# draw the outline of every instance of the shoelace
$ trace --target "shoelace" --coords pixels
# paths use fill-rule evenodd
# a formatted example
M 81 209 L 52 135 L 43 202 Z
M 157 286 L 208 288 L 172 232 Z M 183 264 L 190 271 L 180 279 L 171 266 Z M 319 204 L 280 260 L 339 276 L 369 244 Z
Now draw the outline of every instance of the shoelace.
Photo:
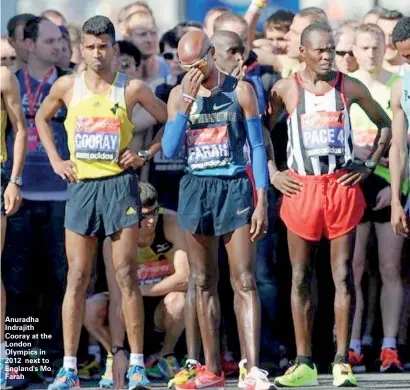
M 288 364 L 292 365 L 286 370 L 285 375 L 288 375 L 294 372 L 302 363 L 300 362 L 291 362 Z
M 386 350 L 383 351 L 383 360 L 387 360 L 388 364 L 392 364 L 401 365 L 400 361 L 398 360 L 398 356 L 396 351 L 386 349 Z

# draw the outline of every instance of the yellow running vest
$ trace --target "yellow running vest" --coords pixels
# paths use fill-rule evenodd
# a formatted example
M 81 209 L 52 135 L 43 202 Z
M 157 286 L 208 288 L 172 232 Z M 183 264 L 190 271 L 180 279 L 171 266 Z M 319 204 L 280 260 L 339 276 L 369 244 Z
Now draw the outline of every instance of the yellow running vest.
M 95 94 L 87 89 L 84 79 L 84 72 L 75 74 L 75 81 L 72 100 L 68 107 L 67 117 L 65 123 L 68 139 L 68 145 L 70 153 L 70 158 L 77 166 L 77 176 L 80 180 L 87 179 L 102 178 L 120 174 L 124 169 L 117 164 L 119 152 L 129 146 L 133 132 L 133 126 L 128 117 L 125 99 L 125 87 L 128 81 L 128 76 L 122 73 L 117 73 L 115 80 L 104 94 Z
M 1 110 L 0 139 L 1 145 L 0 158 L 0 162 L 4 164 L 7 160 L 7 156 L 6 137 L 7 113 L 6 110 Z

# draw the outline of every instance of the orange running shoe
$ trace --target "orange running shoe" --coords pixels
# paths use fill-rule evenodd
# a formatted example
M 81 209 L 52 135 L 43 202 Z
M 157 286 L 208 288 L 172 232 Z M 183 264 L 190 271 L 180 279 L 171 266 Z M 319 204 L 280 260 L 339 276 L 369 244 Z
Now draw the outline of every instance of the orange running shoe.
M 364 356 L 361 354 L 356 353 L 354 350 L 350 349 L 348 353 L 348 360 L 353 372 L 356 373 L 362 373 L 366 372 L 366 368 L 364 364 L 363 365 L 363 360 Z
M 384 348 L 381 352 L 380 359 L 381 361 L 380 372 L 384 373 L 385 372 L 395 373 L 399 373 L 404 371 L 402 364 L 399 359 L 397 350 L 396 349 Z
M 218 390 L 225 390 L 225 376 L 223 370 L 219 376 L 207 370 L 205 366 L 201 366 L 198 375 L 194 378 L 184 384 L 175 385 L 176 390 L 197 390 L 201 389 Z

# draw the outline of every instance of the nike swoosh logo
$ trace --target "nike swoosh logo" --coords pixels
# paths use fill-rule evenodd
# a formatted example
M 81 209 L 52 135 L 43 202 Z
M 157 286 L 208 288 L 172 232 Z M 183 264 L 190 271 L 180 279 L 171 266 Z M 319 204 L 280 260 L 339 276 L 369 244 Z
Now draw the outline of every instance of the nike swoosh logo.
M 246 212 L 251 208 L 249 207 L 246 208 L 242 210 L 237 210 L 236 214 L 239 215 L 240 215 Z
M 218 110 L 227 106 L 231 105 L 232 104 L 230 101 L 229 103 L 221 104 L 223 105 L 218 105 L 214 104 L 213 106 L 213 110 Z

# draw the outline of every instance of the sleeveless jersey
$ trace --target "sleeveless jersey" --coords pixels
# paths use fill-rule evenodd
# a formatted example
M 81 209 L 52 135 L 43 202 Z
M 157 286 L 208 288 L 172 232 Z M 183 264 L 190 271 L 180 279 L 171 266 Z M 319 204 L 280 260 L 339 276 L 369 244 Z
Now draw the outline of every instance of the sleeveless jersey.
M 408 150 L 410 150 L 410 67 L 403 72 L 402 86 L 402 90 L 401 105 L 407 119 L 408 131 L 408 138 L 407 136 L 408 144 Z M 410 183 L 410 152 L 409 157 L 408 164 L 409 162 L 408 171 L 408 177 L 409 181 L 407 181 L 407 192 L 409 193 L 410 187 L 409 189 Z M 409 197 L 407 206 L 410 210 L 410 195 Z M 405 186 L 406 182 L 403 185 Z
M 31 95 L 27 89 L 27 85 L 24 71 L 20 70 L 15 74 L 20 85 L 21 97 L 21 102 L 28 134 L 27 150 L 22 177 L 23 182 L 22 193 L 23 198 L 31 200 L 66 200 L 67 196 L 67 182 L 54 172 L 52 168 L 47 154 L 39 138 L 36 126 L 34 120 L 37 112 L 40 106 L 49 94 L 52 86 L 58 78 L 65 73 L 59 68 L 56 68 L 41 88 L 37 99 L 34 106 L 34 114 L 30 107 L 30 97 L 34 96 L 41 85 L 43 81 L 29 76 L 28 81 L 31 91 Z M 67 144 L 67 135 L 64 126 L 64 122 L 67 114 L 66 107 L 62 106 L 51 119 L 49 123 L 52 130 L 54 139 L 59 155 L 64 159 L 69 159 L 69 154 Z M 11 169 L 14 138 L 15 133 L 11 131 L 7 138 L 9 154 L 10 168 Z
M 344 76 L 338 71 L 335 80 L 329 91 L 322 94 L 313 93 L 304 88 L 299 72 L 293 76 L 298 92 L 298 99 L 296 108 L 287 119 L 288 133 L 287 158 L 288 168 L 301 175 L 315 175 L 332 174 L 338 169 L 345 167 L 353 161 L 353 147 L 348 109 L 344 95 L 343 88 Z
M 172 261 L 173 253 L 172 249 L 174 245 L 165 238 L 164 229 L 164 222 L 163 209 L 160 208 L 155 233 L 155 238 L 153 243 L 150 247 L 144 248 L 138 248 L 137 267 L 139 285 L 155 284 L 166 278 L 174 273 L 173 263 Z
M 6 135 L 7 117 L 7 113 L 5 109 L 1 109 L 1 113 L 0 134 L 0 140 L 1 144 L 0 145 L 1 149 L 0 154 L 0 162 L 4 164 L 7 160 L 7 156 Z
M 128 81 L 128 76 L 122 73 L 117 73 L 114 82 L 104 94 L 95 94 L 88 90 L 85 83 L 84 76 L 85 72 L 75 73 L 75 81 L 72 100 L 68 108 L 67 118 L 65 124 L 68 137 L 68 143 L 70 154 L 70 159 L 77 165 L 77 175 L 80 180 L 108 177 L 119 174 L 124 171 L 117 163 L 120 151 L 127 147 L 131 141 L 134 127 L 128 117 L 125 99 L 125 88 Z
M 372 146 L 377 135 L 378 130 L 376 125 L 372 122 L 364 110 L 358 105 L 355 103 L 351 105 L 350 114 L 354 140 L 354 144 L 358 146 Z M 369 88 L 372 98 L 377 101 L 392 120 L 392 111 L 390 105 L 391 87 L 394 82 L 399 76 L 394 74 L 386 85 L 378 84 L 374 84 Z M 360 78 L 360 72 L 356 71 L 351 74 L 350 76 L 363 82 Z
M 246 161 L 243 149 L 247 139 L 244 118 L 236 93 L 237 80 L 230 76 L 225 76 L 225 80 L 218 93 L 208 98 L 197 96 L 190 113 L 187 127 L 185 144 L 186 148 L 187 171 L 193 174 L 203 176 L 233 176 L 246 170 Z

